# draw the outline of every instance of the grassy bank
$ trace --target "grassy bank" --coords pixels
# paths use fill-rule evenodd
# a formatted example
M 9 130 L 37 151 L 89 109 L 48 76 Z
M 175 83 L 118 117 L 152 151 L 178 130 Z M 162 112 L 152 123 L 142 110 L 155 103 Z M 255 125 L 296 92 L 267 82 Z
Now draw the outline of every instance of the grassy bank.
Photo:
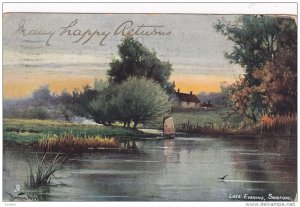
M 190 111 L 180 111 L 172 112 L 171 114 L 173 117 L 174 122 L 176 130 L 180 130 L 182 128 L 182 124 L 185 124 L 189 122 L 190 124 L 195 125 L 203 125 L 203 124 L 208 122 L 212 123 L 216 126 L 220 126 L 225 124 L 236 128 L 240 127 L 241 120 L 236 117 L 233 117 L 226 121 L 226 124 L 224 121 L 222 118 L 222 114 L 223 114 L 229 109 L 223 108 L 215 108 L 211 109 L 194 110 Z M 147 122 L 145 126 L 139 126 L 141 127 L 155 129 L 162 129 L 163 125 L 162 124 L 162 118 L 161 118 L 157 120 L 153 120 L 152 122 Z
M 45 137 L 53 136 L 57 136 L 72 135 L 79 138 L 100 136 L 103 137 L 136 137 L 148 135 L 143 132 L 135 130 L 130 129 L 126 129 L 118 126 L 110 126 L 92 125 L 74 124 L 66 122 L 61 121 L 45 120 L 23 119 L 18 119 L 4 118 L 3 123 L 3 141 L 15 141 L 21 143 L 30 143 L 35 142 Z
M 183 112 L 178 112 L 173 114 L 177 132 L 178 131 L 183 132 L 191 134 L 204 135 L 215 135 L 242 136 L 246 135 L 257 136 L 282 136 L 295 137 L 297 134 L 297 114 L 292 114 L 277 116 L 271 116 L 273 117 L 265 116 L 261 117 L 259 121 L 255 125 L 254 123 L 244 124 L 240 120 L 236 119 L 227 120 L 226 122 L 223 121 L 220 114 L 223 112 L 219 111 L 205 111 Z
M 174 112 L 172 113 L 174 120 L 174 122 L 176 129 L 180 129 L 182 126 L 182 124 L 185 124 L 189 122 L 192 125 L 202 125 L 205 123 L 212 123 L 216 126 L 221 126 L 225 124 L 227 125 L 231 125 L 232 127 L 237 128 L 240 126 L 240 121 L 242 120 L 239 120 L 232 118 L 226 121 L 226 122 L 221 118 L 222 116 L 221 114 L 225 113 L 227 109 L 219 108 L 218 109 L 210 110 L 189 111 L 183 112 Z

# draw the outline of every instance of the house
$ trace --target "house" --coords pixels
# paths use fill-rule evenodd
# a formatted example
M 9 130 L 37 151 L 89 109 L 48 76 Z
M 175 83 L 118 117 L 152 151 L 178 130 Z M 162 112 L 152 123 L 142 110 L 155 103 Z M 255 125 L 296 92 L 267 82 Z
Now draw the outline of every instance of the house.
M 190 93 L 181 93 L 179 88 L 178 91 L 173 94 L 171 98 L 172 102 L 172 108 L 175 109 L 196 109 L 201 107 L 201 104 L 199 98 L 190 91 Z

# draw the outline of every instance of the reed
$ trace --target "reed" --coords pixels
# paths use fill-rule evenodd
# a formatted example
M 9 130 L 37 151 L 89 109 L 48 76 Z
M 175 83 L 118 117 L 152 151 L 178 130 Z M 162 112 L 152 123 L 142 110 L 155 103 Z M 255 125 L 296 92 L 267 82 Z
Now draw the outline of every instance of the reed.
M 224 123 L 212 123 L 208 122 L 193 124 L 190 120 L 186 123 L 182 123 L 181 127 L 177 130 L 179 131 L 187 133 L 201 134 L 210 135 L 214 134 L 225 135 L 251 135 L 255 136 L 255 135 L 278 136 L 289 136 L 293 137 L 297 135 L 297 114 L 286 114 L 288 115 L 274 116 L 269 116 L 265 115 L 261 117 L 259 124 L 253 125 L 250 124 L 246 126 L 237 128 L 232 125 L 228 121 L 228 123 L 222 122 Z
M 65 162 L 66 158 L 60 155 L 62 154 L 59 153 L 58 152 L 52 162 L 46 164 L 45 161 L 47 154 L 48 153 L 45 153 L 41 161 L 39 159 L 37 155 L 37 168 L 35 172 L 34 171 L 30 163 L 31 162 L 28 162 L 29 170 L 27 181 L 25 184 L 26 188 L 31 189 L 37 189 L 47 185 L 50 181 L 50 180 L 54 173 L 63 168 L 63 163 Z
M 266 115 L 262 116 L 261 121 L 260 127 L 256 130 L 262 134 L 279 135 L 292 136 L 296 136 L 297 134 L 297 114 L 285 114 L 287 115 L 275 116 L 268 116 Z
M 119 143 L 117 139 L 115 138 L 107 138 L 98 136 L 81 138 L 75 136 L 71 134 L 67 134 L 63 136 L 53 136 L 41 139 L 38 141 L 38 145 L 39 151 L 56 152 L 61 151 L 59 152 L 72 153 L 80 153 L 92 148 L 94 149 L 101 148 L 117 148 L 119 147 Z

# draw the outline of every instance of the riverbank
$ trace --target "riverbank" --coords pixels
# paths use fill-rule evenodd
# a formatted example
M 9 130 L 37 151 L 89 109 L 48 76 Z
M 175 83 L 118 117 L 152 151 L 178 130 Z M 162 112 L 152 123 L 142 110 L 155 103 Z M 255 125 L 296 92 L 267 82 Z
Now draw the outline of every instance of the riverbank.
M 78 138 L 82 138 L 99 136 L 107 138 L 129 138 L 146 137 L 157 136 L 150 132 L 147 132 L 125 128 L 118 126 L 87 125 L 81 124 L 76 124 L 62 121 L 50 120 L 23 119 L 18 119 L 4 118 L 3 123 L 3 141 L 13 141 L 19 143 L 33 143 L 44 138 L 55 136 L 71 135 Z

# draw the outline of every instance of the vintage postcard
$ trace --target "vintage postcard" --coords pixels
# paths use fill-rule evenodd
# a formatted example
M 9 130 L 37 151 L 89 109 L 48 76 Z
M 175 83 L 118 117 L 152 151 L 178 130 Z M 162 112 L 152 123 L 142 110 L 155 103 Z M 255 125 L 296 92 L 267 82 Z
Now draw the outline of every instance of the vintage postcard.
M 3 131 L 2 202 L 65 201 L 230 201 L 294 202 L 297 198 L 297 15 L 253 13 L 247 14 L 155 13 L 93 13 L 31 12 L 8 12 L 3 14 L 3 61 L 2 65 L 3 99 Z

